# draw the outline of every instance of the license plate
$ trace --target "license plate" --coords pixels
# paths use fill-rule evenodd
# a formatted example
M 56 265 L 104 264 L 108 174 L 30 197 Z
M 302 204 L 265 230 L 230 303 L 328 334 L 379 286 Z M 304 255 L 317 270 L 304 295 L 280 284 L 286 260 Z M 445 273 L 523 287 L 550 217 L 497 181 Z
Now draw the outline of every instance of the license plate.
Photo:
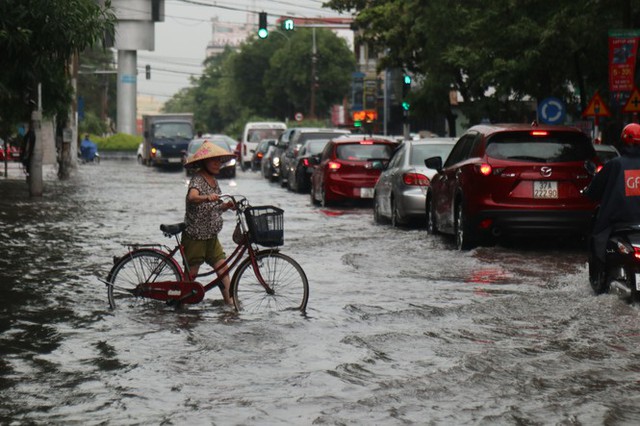
M 640 274 L 636 273 L 635 276 L 635 286 L 637 291 L 640 291 Z
M 374 194 L 374 189 L 372 188 L 360 188 L 360 197 L 363 198 L 373 198 Z
M 180 158 L 169 158 L 166 160 L 170 163 L 181 163 L 182 161 L 182 159 Z
M 538 199 L 558 199 L 558 181 L 533 181 L 533 198 Z

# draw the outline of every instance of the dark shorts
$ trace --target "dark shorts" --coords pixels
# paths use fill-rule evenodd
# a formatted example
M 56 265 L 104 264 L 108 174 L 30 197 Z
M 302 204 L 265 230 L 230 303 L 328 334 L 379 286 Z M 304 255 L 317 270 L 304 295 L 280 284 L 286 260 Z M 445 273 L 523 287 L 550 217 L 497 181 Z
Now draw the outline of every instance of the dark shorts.
M 209 265 L 213 267 L 218 261 L 226 259 L 226 255 L 217 237 L 205 240 L 197 240 L 193 239 L 183 232 L 182 237 L 182 243 L 184 247 L 186 263 L 190 266 L 198 266 L 205 262 Z

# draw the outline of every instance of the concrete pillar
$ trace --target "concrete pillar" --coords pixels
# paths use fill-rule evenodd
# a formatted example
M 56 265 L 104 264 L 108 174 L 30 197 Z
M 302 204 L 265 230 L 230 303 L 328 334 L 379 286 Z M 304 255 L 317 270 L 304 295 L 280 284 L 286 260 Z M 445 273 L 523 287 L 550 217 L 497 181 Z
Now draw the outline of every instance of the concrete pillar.
M 136 134 L 136 123 L 137 73 L 137 51 L 133 50 L 118 50 L 118 70 L 117 93 L 117 122 L 118 132 L 132 135 Z

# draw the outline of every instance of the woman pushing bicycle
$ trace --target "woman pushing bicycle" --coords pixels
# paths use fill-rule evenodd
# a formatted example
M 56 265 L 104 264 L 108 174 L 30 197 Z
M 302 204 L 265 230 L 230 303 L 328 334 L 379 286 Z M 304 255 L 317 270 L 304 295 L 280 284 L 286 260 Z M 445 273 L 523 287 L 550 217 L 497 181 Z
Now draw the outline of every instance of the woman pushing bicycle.
M 222 213 L 235 207 L 232 201 L 220 203 L 221 190 L 215 177 L 219 172 L 222 164 L 234 158 L 234 154 L 206 140 L 199 149 L 185 163 L 185 167 L 197 168 L 190 181 L 186 197 L 186 209 L 184 221 L 186 225 L 181 242 L 184 246 L 185 258 L 191 279 L 195 279 L 201 265 L 205 262 L 216 270 L 222 267 L 227 257 L 218 238 L 223 225 Z M 233 306 L 233 300 L 230 295 L 230 280 L 227 267 L 217 270 L 223 285 L 220 288 L 225 304 Z

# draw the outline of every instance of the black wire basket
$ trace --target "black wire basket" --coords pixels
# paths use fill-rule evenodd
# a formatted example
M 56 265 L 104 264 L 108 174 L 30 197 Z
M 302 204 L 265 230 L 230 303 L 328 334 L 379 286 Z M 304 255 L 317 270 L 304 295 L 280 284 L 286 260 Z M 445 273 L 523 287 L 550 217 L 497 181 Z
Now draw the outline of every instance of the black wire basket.
M 283 245 L 284 242 L 283 217 L 284 210 L 274 206 L 257 206 L 245 208 L 245 216 L 249 232 L 249 238 L 250 242 L 264 246 L 271 247 Z

